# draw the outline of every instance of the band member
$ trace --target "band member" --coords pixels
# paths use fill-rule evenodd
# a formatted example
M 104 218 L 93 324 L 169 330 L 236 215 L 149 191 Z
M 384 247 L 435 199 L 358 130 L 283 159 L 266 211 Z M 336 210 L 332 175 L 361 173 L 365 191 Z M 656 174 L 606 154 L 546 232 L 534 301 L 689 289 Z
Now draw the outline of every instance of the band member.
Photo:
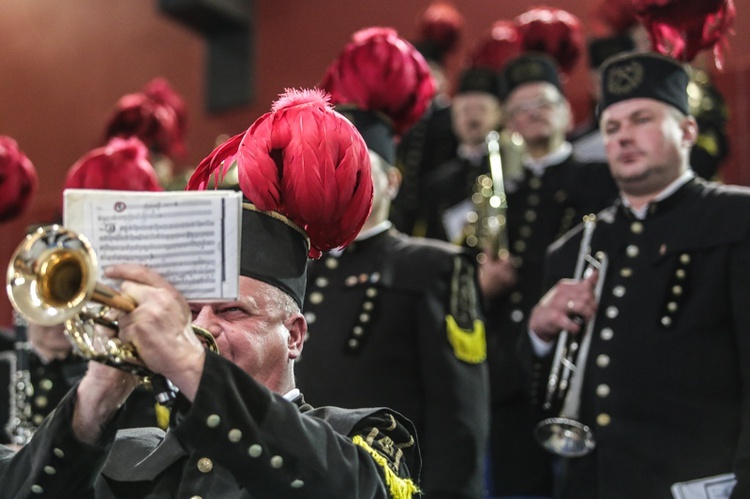
M 486 346 L 479 301 L 475 285 L 475 267 L 471 256 L 446 242 L 407 237 L 393 229 L 387 219 L 391 201 L 398 191 L 400 176 L 394 165 L 396 136 L 416 120 L 432 94 L 431 77 L 420 55 L 392 30 L 380 29 L 354 34 L 354 40 L 326 70 L 325 88 L 331 91 L 337 109 L 351 120 L 365 139 L 371 159 L 374 190 L 373 209 L 355 241 L 342 252 L 329 253 L 319 261 L 310 262 L 308 273 L 309 292 L 304 307 L 310 325 L 304 353 L 297 364 L 298 382 L 311 403 L 348 407 L 387 406 L 399 411 L 414 422 L 419 438 L 422 460 L 422 491 L 431 498 L 478 498 L 482 496 L 482 467 L 488 429 Z M 370 72 L 370 80 L 347 78 L 357 69 Z
M 529 344 L 538 356 L 548 353 L 562 329 L 575 334 L 582 330 L 579 317 L 594 324 L 579 402 L 580 422 L 592 429 L 597 446 L 588 456 L 562 459 L 557 489 L 561 498 L 670 498 L 673 484 L 734 472 L 738 481 L 731 498 L 750 496 L 750 434 L 746 425 L 750 418 L 750 340 L 750 317 L 746 301 L 750 293 L 750 189 L 720 185 L 696 178 L 688 160 L 699 131 L 694 118 L 688 115 L 688 73 L 679 62 L 656 53 L 631 53 L 610 59 L 603 67 L 600 123 L 610 168 L 621 195 L 614 205 L 599 214 L 591 242 L 591 253 L 603 252 L 608 258 L 608 271 L 577 281 L 564 278 L 572 275 L 582 235 L 579 227 L 554 245 L 546 263 L 546 286 L 552 286 L 531 312 Z M 593 292 L 597 279 L 604 281 L 600 297 Z
M 107 277 L 123 279 L 122 291 L 140 303 L 132 312 L 119 314 L 119 338 L 135 346 L 144 365 L 166 377 L 179 389 L 169 433 L 146 429 L 116 433 L 111 420 L 136 383 L 132 374 L 92 362 L 86 375 L 27 446 L 13 456 L 6 451 L 0 461 L 0 487 L 12 498 L 34 493 L 57 497 L 137 497 L 180 494 L 189 497 L 339 497 L 408 498 L 417 492 L 418 452 L 408 421 L 388 409 L 346 410 L 334 408 L 313 409 L 304 402 L 294 383 L 294 362 L 300 355 L 307 326 L 300 311 L 305 289 L 306 259 L 350 242 L 361 227 L 371 207 L 372 187 L 366 146 L 352 125 L 328 106 L 321 91 L 290 91 L 244 133 L 235 136 L 207 157 L 193 176 L 188 188 L 204 188 L 236 160 L 241 189 L 247 200 L 243 206 L 239 298 L 228 303 L 189 303 L 159 275 L 141 265 L 120 265 L 107 269 Z M 222 355 L 205 350 L 191 328 L 191 320 L 214 336 Z M 330 180 L 324 184 L 298 180 L 308 174 Z M 413 465 L 413 479 L 406 465 Z

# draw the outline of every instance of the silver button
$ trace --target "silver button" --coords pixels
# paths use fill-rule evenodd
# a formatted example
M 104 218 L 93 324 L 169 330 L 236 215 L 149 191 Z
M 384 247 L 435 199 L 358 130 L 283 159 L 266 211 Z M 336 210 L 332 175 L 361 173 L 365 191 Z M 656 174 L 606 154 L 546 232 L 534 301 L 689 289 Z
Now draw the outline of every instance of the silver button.
M 296 479 L 292 481 L 290 485 L 293 488 L 298 489 L 302 487 L 303 487 L 304 483 L 303 481 L 299 479 Z
M 598 397 L 603 398 L 604 398 L 608 396 L 610 392 L 610 387 L 606 384 L 601 384 L 596 387 L 596 393 Z
M 359 321 L 363 323 L 365 323 L 369 322 L 370 318 L 370 315 L 366 313 L 363 313 L 359 315 Z
M 672 293 L 677 296 L 679 296 L 682 294 L 683 290 L 682 286 L 676 285 L 672 287 Z
M 675 274 L 678 279 L 683 279 L 686 277 L 686 273 L 684 269 L 677 269 L 676 273 Z
M 353 338 L 348 340 L 348 344 L 350 348 L 357 348 L 359 344 L 359 340 Z
M 523 320 L 524 316 L 523 312 L 518 309 L 516 309 L 511 312 L 510 317 L 513 322 L 519 323 Z
M 370 311 L 374 308 L 374 306 L 373 302 L 369 301 L 365 301 L 363 304 L 363 310 Z
M 680 262 L 686 265 L 691 262 L 690 261 L 691 259 L 689 254 L 685 253 L 680 256 Z
M 207 418 L 206 423 L 208 427 L 213 428 L 217 427 L 220 424 L 221 420 L 220 416 L 215 414 L 212 414 Z
M 678 304 L 675 302 L 669 302 L 667 305 L 667 310 L 671 312 L 676 312 L 678 308 Z
M 320 304 L 324 299 L 324 295 L 320 292 L 316 291 L 309 294 L 309 301 L 310 303 L 315 305 Z
M 326 267 L 330 269 L 334 269 L 338 267 L 339 262 L 338 261 L 335 257 L 328 257 L 325 262 Z
M 608 355 L 604 354 L 599 354 L 596 359 L 596 363 L 598 367 L 603 368 L 607 367 L 610 363 L 610 359 Z
M 213 464 L 211 460 L 208 458 L 203 457 L 205 458 L 200 458 L 197 463 L 197 469 L 202 473 L 206 473 L 210 472 L 213 468 Z
M 524 225 L 519 228 L 519 233 L 521 237 L 528 238 L 532 235 L 532 231 L 531 227 L 527 225 Z
M 666 316 L 665 316 L 661 318 L 661 324 L 666 327 L 667 327 L 671 326 L 672 322 L 672 320 L 670 317 Z
M 53 475 L 56 474 L 56 470 L 53 466 L 49 466 L 49 465 L 44 467 L 44 472 L 49 475 Z
M 314 323 L 316 320 L 316 314 L 313 312 L 305 312 L 304 315 L 305 318 L 307 323 L 310 324 Z
M 629 277 L 633 274 L 632 269 L 626 267 L 621 269 L 620 274 L 623 277 Z
M 42 390 L 47 391 L 51 390 L 53 386 L 53 382 L 50 380 L 46 378 L 40 380 L 39 385 Z
M 626 249 L 626 253 L 628 257 L 633 258 L 637 257 L 639 253 L 639 249 L 638 246 L 634 245 L 628 245 Z
M 533 193 L 528 196 L 527 201 L 529 205 L 533 206 L 537 206 L 540 202 L 540 198 L 538 194 Z
M 377 288 L 371 287 L 366 290 L 366 296 L 369 298 L 374 298 L 376 295 L 377 297 L 378 292 Z
M 347 277 L 344 282 L 347 287 L 351 287 L 357 284 L 358 280 L 356 276 L 352 275 Z
M 270 464 L 272 468 L 278 469 L 282 467 L 283 463 L 283 458 L 278 455 L 274 455 L 270 460 Z
M 614 336 L 614 332 L 611 328 L 607 327 L 603 328 L 600 332 L 600 336 L 602 340 L 607 341 L 611 340 Z
M 319 287 L 325 287 L 328 285 L 329 281 L 326 277 L 319 277 L 315 280 L 315 284 Z
M 53 451 L 54 455 L 59 458 L 64 458 L 65 456 L 64 452 L 59 448 L 54 448 Z
M 622 297 L 625 295 L 626 289 L 624 286 L 620 285 L 613 287 L 612 294 L 616 297 Z
M 533 222 L 535 221 L 537 217 L 537 213 L 535 211 L 531 210 L 527 210 L 525 213 L 524 217 L 527 222 Z
M 228 438 L 230 442 L 235 443 L 239 442 L 242 438 L 242 434 L 241 430 L 237 429 L 233 429 L 228 432 Z
M 618 308 L 614 306 L 608 306 L 606 310 L 606 316 L 611 319 L 615 318 L 618 316 L 619 312 Z
M 364 332 L 364 329 L 360 326 L 355 326 L 352 331 L 355 336 L 362 336 Z
M 262 448 L 261 446 L 257 444 L 252 444 L 248 449 L 248 453 L 251 457 L 255 458 L 259 457 L 262 453 Z
M 640 222 L 636 221 L 631 224 L 630 228 L 633 233 L 638 234 L 642 233 L 643 231 L 643 224 Z
M 36 484 L 35 484 L 31 486 L 31 491 L 36 494 L 40 494 L 44 492 L 44 489 L 40 486 Z

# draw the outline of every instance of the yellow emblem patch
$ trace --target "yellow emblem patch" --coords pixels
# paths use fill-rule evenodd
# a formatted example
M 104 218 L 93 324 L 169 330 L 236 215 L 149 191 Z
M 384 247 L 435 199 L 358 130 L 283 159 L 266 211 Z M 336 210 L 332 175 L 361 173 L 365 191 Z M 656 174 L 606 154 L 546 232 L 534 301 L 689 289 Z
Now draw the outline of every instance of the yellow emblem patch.
M 473 322 L 473 329 L 464 329 L 460 327 L 452 315 L 446 315 L 446 328 L 448 339 L 453 349 L 455 355 L 458 359 L 471 364 L 477 364 L 486 360 L 486 339 L 484 322 L 476 318 Z

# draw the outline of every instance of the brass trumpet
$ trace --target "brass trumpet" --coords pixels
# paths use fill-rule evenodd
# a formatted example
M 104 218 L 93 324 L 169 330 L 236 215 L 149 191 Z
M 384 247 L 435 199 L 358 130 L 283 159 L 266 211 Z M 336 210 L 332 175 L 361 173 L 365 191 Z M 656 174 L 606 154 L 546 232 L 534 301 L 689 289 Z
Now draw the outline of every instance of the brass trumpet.
M 555 401 L 563 400 L 563 406 L 559 416 L 546 419 L 537 424 L 534 431 L 535 437 L 539 444 L 551 453 L 564 457 L 580 457 L 589 454 L 597 445 L 591 428 L 577 420 L 579 416 L 584 373 L 595 322 L 592 318 L 586 325 L 586 329 L 577 337 L 571 336 L 568 331 L 562 331 L 559 335 L 551 370 L 548 380 L 545 400 L 543 408 L 548 411 Z M 578 280 L 585 278 L 595 269 L 600 272 L 595 289 L 596 301 L 600 300 L 608 262 L 606 254 L 599 252 L 592 257 L 590 244 L 596 222 L 596 216 L 592 214 L 583 217 L 584 228 L 576 265 L 574 278 Z
M 154 374 L 145 367 L 131 361 L 138 359 L 135 347 L 97 331 L 96 324 L 101 325 L 117 331 L 118 323 L 103 317 L 110 308 L 130 313 L 137 305 L 135 300 L 102 283 L 97 282 L 97 257 L 89 241 L 82 235 L 58 225 L 52 225 L 39 228 L 24 239 L 12 257 L 7 272 L 7 294 L 12 305 L 17 312 L 29 321 L 44 325 L 65 324 L 65 332 L 76 353 L 83 357 L 142 376 L 147 383 L 154 380 Z M 194 334 L 212 351 L 218 352 L 216 341 L 208 331 L 193 325 Z

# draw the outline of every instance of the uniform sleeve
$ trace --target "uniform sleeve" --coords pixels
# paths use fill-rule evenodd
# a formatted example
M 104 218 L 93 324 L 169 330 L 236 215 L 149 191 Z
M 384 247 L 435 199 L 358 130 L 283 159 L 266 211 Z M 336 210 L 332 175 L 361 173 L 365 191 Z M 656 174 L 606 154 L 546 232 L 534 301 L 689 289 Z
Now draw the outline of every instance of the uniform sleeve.
M 750 497 L 750 308 L 747 303 L 750 296 L 750 239 L 746 239 L 733 249 L 730 264 L 729 274 L 731 289 L 732 308 L 735 319 L 736 337 L 740 370 L 742 391 L 742 412 L 741 416 L 742 426 L 738 444 L 734 471 L 738 480 L 731 498 L 741 498 Z
M 443 261 L 434 266 L 444 271 L 434 273 L 432 285 L 428 286 L 416 312 L 418 316 L 419 360 L 425 400 L 424 431 L 419 435 L 423 458 L 424 470 L 422 482 L 426 495 L 432 498 L 472 498 L 481 496 L 483 484 L 483 464 L 489 431 L 489 397 L 484 324 L 480 315 L 480 307 L 475 278 L 475 269 L 469 257 L 463 254 L 442 254 Z
M 400 449 L 409 443 L 400 441 L 408 433 L 393 418 L 364 420 L 350 436 L 341 435 L 321 419 L 301 413 L 295 405 L 272 393 L 230 362 L 209 352 L 206 358 L 202 380 L 192 406 L 177 419 L 177 426 L 172 430 L 186 449 L 199 452 L 229 470 L 235 478 L 253 497 L 264 498 L 288 497 L 295 498 L 345 497 L 350 498 L 410 498 L 418 489 L 411 479 Z
M 16 499 L 35 498 L 93 497 L 93 485 L 106 461 L 114 436 L 114 428 L 110 428 L 105 431 L 99 445 L 93 446 L 79 442 L 72 431 L 72 415 L 76 400 L 74 387 L 66 396 L 55 410 L 45 421 L 37 431 L 31 441 L 18 452 L 14 452 L 8 447 L 0 445 L 0 495 Z

